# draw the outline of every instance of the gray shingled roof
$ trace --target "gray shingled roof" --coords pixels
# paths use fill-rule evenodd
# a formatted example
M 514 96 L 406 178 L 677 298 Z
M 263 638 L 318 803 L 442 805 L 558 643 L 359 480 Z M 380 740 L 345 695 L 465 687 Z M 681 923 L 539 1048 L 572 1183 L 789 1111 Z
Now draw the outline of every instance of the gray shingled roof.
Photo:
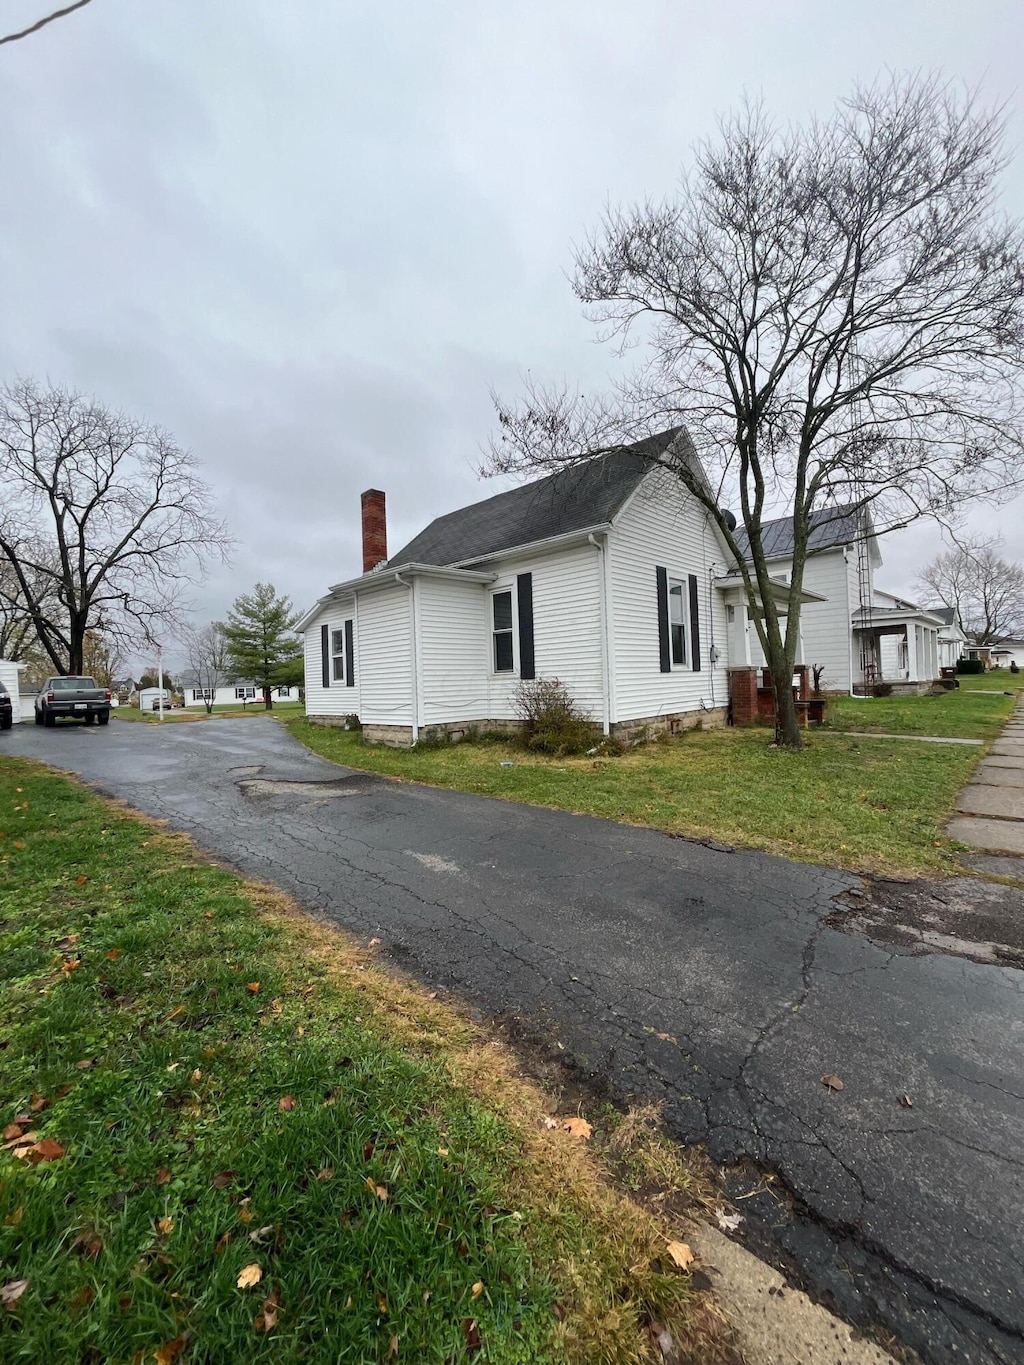
M 858 504 L 819 509 L 811 513 L 808 553 L 841 546 L 855 542 L 860 534 Z M 762 524 L 762 542 L 766 558 L 783 558 L 793 554 L 793 534 L 792 517 L 784 517 Z M 749 555 L 749 540 L 742 526 L 737 529 L 736 537 L 739 548 L 745 555 Z
M 952 625 L 956 624 L 956 609 L 952 607 L 942 606 L 928 607 L 925 610 L 930 614 L 942 620 L 945 625 Z
M 631 446 L 613 450 L 549 476 L 439 517 L 387 561 L 389 569 L 412 563 L 446 566 L 482 560 L 512 548 L 537 542 L 609 522 L 654 462 L 683 428 L 674 428 Z

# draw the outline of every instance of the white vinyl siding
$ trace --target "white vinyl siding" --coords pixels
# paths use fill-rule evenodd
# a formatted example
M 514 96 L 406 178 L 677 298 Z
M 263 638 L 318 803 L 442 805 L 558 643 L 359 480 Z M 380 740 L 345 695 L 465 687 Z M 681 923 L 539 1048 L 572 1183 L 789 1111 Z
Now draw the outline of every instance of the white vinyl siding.
M 357 712 L 364 725 L 414 725 L 412 654 L 412 588 L 406 584 L 397 583 L 358 594 L 357 611 L 358 633 L 354 650 L 356 674 L 360 684 L 354 689 L 338 684 L 331 689 L 340 701 L 340 713 Z M 353 699 L 356 691 L 359 697 L 358 708 Z
M 856 554 L 852 550 L 848 562 L 842 546 L 808 556 L 804 571 L 804 588 L 825 597 L 823 602 L 805 602 L 801 608 L 802 660 L 809 667 L 823 664 L 822 686 L 825 691 L 849 691 L 851 684 L 852 613 L 856 606 L 857 577 Z M 792 561 L 771 561 L 769 568 L 772 576 L 790 578 Z M 764 658 L 755 631 L 751 626 L 751 657 L 756 666 L 763 666 Z M 859 659 L 853 658 L 853 667 L 859 678 Z
M 488 719 L 489 631 L 489 600 L 486 586 L 479 583 L 424 577 L 419 582 L 418 615 L 420 649 L 421 723 L 425 725 Z
M 656 471 L 647 477 L 616 519 L 609 537 L 614 706 L 611 721 L 625 721 L 727 704 L 725 617 L 720 593 L 711 589 L 711 569 L 724 574 L 727 554 L 699 505 L 672 476 Z M 701 668 L 674 666 L 670 673 L 661 673 L 656 570 L 664 566 L 670 579 L 685 583 L 684 609 L 688 612 L 689 574 L 697 577 Z M 717 645 L 720 655 L 718 666 L 710 664 L 711 645 Z M 689 659 L 690 639 L 687 630 L 686 650 Z
M 360 714 L 359 691 L 360 662 L 355 599 L 351 595 L 327 606 L 304 631 L 305 693 L 306 714 L 312 716 L 337 716 Z M 328 649 L 330 649 L 332 631 L 344 631 L 345 620 L 353 620 L 355 637 L 354 655 L 356 667 L 356 686 L 350 688 L 342 681 L 333 681 L 326 690 L 323 685 L 322 626 L 328 626 Z

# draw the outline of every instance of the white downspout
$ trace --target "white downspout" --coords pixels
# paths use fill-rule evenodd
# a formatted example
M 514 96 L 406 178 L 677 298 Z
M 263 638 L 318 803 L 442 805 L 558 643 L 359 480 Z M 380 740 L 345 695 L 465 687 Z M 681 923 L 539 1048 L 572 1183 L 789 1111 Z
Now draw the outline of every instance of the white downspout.
M 418 742 L 420 723 L 420 688 L 419 684 L 420 664 L 418 645 L 418 626 L 417 599 L 414 580 L 410 581 L 403 578 L 400 573 L 395 572 L 395 581 L 409 589 L 411 668 L 410 678 L 411 682 L 412 723 L 411 728 L 413 746 Z
M 610 656 L 611 639 L 609 566 L 608 561 L 608 533 L 605 533 L 603 542 L 598 541 L 594 533 L 590 533 L 587 540 L 598 552 L 600 560 L 601 651 L 603 682 L 603 714 L 602 718 L 603 734 L 609 735 L 614 710 L 613 695 L 613 680 Z

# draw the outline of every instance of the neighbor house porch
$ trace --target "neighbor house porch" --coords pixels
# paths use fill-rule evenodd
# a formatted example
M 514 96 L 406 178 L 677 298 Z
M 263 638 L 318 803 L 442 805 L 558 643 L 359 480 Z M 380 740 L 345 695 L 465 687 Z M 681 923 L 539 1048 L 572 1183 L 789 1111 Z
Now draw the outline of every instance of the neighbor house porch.
M 868 611 L 861 609 L 853 613 L 853 635 L 855 668 L 854 693 L 869 694 L 879 685 L 891 685 L 894 691 L 912 693 L 927 690 L 940 676 L 940 653 L 939 636 L 944 624 L 940 618 L 922 610 L 872 608 Z

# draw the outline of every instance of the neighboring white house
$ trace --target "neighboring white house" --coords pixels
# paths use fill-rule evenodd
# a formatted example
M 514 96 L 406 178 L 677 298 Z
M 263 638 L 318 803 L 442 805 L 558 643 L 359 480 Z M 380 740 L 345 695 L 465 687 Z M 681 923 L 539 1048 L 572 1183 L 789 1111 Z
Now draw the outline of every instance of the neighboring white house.
M 1019 667 L 1024 667 L 1024 640 L 1009 638 L 1002 638 L 992 645 L 990 651 L 990 659 L 992 667 L 1003 667 L 1008 668 L 1013 662 Z
M 928 608 L 928 612 L 943 623 L 939 631 L 938 642 L 940 668 L 955 668 L 960 658 L 964 657 L 968 641 L 955 607 L 936 606 Z
M 364 574 L 335 585 L 298 623 L 305 637 L 306 707 L 308 716 L 335 724 L 356 713 L 369 740 L 408 745 L 425 733 L 458 734 L 469 727 L 503 728 L 516 719 L 514 695 L 521 680 L 557 677 L 606 733 L 632 733 L 644 726 L 670 729 L 697 721 L 725 722 L 729 689 L 726 664 L 750 667 L 752 630 L 743 589 L 724 541 L 710 516 L 670 473 L 650 461 L 671 443 L 696 463 L 689 437 L 680 428 L 438 518 L 394 556 L 387 558 L 383 493 L 372 489 L 362 495 Z M 775 600 L 784 601 L 789 589 L 780 581 Z
M 216 707 L 262 702 L 263 694 L 261 685 L 249 680 L 241 680 L 237 682 L 204 689 L 194 674 L 187 672 L 182 675 L 181 684 L 186 708 L 205 708 L 208 700 Z M 295 701 L 299 699 L 299 687 L 272 687 L 272 700 Z
M 812 515 L 803 587 L 820 599 L 806 603 L 801 611 L 804 656 L 809 665 L 822 667 L 821 689 L 836 692 L 868 691 L 880 682 L 915 688 L 932 682 L 940 676 L 939 638 L 944 622 L 938 614 L 875 587 L 874 576 L 883 561 L 868 510 L 851 504 L 816 510 Z M 762 541 L 772 574 L 789 580 L 792 569 L 793 537 L 791 517 L 764 523 Z M 763 656 L 755 640 L 755 661 L 763 664 Z

